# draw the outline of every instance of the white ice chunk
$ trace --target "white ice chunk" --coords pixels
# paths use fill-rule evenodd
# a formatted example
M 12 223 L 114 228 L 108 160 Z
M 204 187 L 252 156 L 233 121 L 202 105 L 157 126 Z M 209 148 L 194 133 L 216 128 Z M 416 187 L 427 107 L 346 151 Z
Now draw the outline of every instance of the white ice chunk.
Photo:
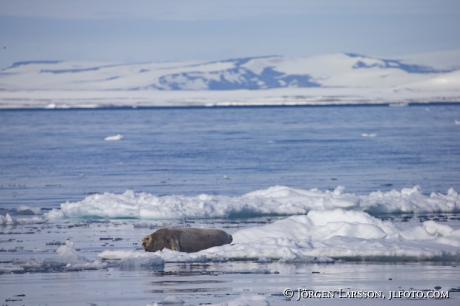
M 74 242 L 72 241 L 67 240 L 65 245 L 60 246 L 56 251 L 57 255 L 51 260 L 54 262 L 59 262 L 71 264 L 82 263 L 86 263 L 90 261 L 84 257 L 79 255 L 74 247 Z
M 4 216 L 0 215 L 0 225 L 7 225 L 26 224 L 39 224 L 46 223 L 48 219 L 40 217 L 33 216 L 35 217 L 25 218 L 14 218 L 7 213 L 6 216 Z
M 4 216 L 0 215 L 0 224 L 3 225 L 13 225 L 17 223 L 15 219 L 13 219 L 7 212 L 6 216 Z
M 162 300 L 162 304 L 165 305 L 183 305 L 184 303 L 184 301 L 175 296 L 167 296 Z
M 423 222 L 423 227 L 426 231 L 429 234 L 433 236 L 450 236 L 453 230 L 450 226 L 446 225 L 439 224 L 434 221 L 427 221 Z
M 123 137 L 124 136 L 120 134 L 116 134 L 118 135 L 110 136 L 107 137 L 103 140 L 110 141 L 117 141 L 122 139 Z

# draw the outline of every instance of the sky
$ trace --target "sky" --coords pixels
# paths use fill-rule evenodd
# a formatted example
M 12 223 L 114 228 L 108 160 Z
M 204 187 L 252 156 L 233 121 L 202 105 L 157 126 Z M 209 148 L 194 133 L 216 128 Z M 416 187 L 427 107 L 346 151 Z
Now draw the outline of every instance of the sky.
M 241 57 L 275 55 L 291 57 L 302 57 L 332 53 L 347 52 L 386 57 L 408 54 L 460 49 L 460 0 L 387 0 L 383 1 L 365 0 L 229 0 L 225 1 L 215 0 L 77 0 L 0 0 L 0 69 L 19 61 L 44 60 L 115 62 L 123 63 L 188 60 L 218 60 Z

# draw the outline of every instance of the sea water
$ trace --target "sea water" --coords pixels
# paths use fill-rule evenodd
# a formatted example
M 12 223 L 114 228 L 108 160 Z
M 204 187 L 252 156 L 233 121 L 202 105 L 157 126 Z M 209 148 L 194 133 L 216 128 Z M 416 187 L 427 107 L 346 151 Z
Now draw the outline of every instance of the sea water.
M 385 106 L 199 108 L 68 110 L 24 110 L 0 112 L 0 196 L 3 208 L 21 205 L 55 207 L 66 201 L 79 201 L 89 194 L 109 192 L 119 194 L 129 190 L 157 195 L 183 195 L 214 194 L 237 196 L 253 191 L 279 185 L 305 189 L 317 188 L 323 190 L 344 186 L 347 192 L 360 194 L 419 186 L 424 194 L 435 192 L 446 193 L 450 187 L 460 190 L 460 125 L 456 124 L 460 117 L 460 105 L 431 105 L 392 108 Z M 106 139 L 117 135 L 113 141 Z
M 285 288 L 316 290 L 384 291 L 387 297 L 392 290 L 451 290 L 450 298 L 438 302 L 456 304 L 460 247 L 460 127 L 460 105 L 430 105 L 400 107 L 370 106 L 115 109 L 85 110 L 6 110 L 0 112 L 0 296 L 6 300 L 41 305 L 79 304 L 137 305 L 179 301 L 192 305 L 225 302 L 274 305 L 288 303 L 283 294 Z M 169 251 L 145 254 L 139 244 L 141 237 L 164 225 L 222 228 L 234 236 L 233 244 L 192 254 Z M 321 301 L 328 304 L 360 301 L 334 298 Z M 418 274 L 426 276 L 422 282 Z

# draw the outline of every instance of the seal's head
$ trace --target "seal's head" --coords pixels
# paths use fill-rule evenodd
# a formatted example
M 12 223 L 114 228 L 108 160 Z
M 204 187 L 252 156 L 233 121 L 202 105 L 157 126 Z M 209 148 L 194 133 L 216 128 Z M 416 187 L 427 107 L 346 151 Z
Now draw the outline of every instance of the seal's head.
M 158 230 L 150 235 L 145 236 L 142 240 L 142 246 L 146 252 L 155 252 L 167 248 L 171 250 L 180 251 L 180 246 L 179 241 L 181 233 L 180 228 L 169 227 L 165 227 Z
M 142 245 L 145 251 L 149 251 L 153 249 L 154 244 L 154 240 L 152 236 L 153 235 L 146 235 L 142 240 Z

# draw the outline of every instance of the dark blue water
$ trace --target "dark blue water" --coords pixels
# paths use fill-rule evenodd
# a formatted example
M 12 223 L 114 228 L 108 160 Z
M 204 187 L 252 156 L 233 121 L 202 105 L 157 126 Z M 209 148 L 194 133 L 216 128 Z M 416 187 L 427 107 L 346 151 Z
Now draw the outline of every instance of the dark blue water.
M 201 193 L 235 195 L 276 185 L 283 185 L 305 189 L 332 189 L 339 185 L 346 187 L 346 192 L 361 194 L 420 185 L 424 193 L 439 192 L 445 193 L 450 186 L 460 192 L 460 126 L 454 122 L 460 119 L 460 104 L 398 107 L 377 106 L 305 107 L 181 108 L 80 110 L 36 110 L 0 111 L 0 207 L 14 207 L 22 204 L 44 207 L 54 207 L 63 202 L 81 200 L 88 194 L 99 192 L 121 193 L 128 189 L 147 192 L 158 195 L 167 194 L 197 195 Z M 104 141 L 105 137 L 121 134 L 125 137 L 119 141 Z M 377 135 L 363 138 L 363 134 Z

